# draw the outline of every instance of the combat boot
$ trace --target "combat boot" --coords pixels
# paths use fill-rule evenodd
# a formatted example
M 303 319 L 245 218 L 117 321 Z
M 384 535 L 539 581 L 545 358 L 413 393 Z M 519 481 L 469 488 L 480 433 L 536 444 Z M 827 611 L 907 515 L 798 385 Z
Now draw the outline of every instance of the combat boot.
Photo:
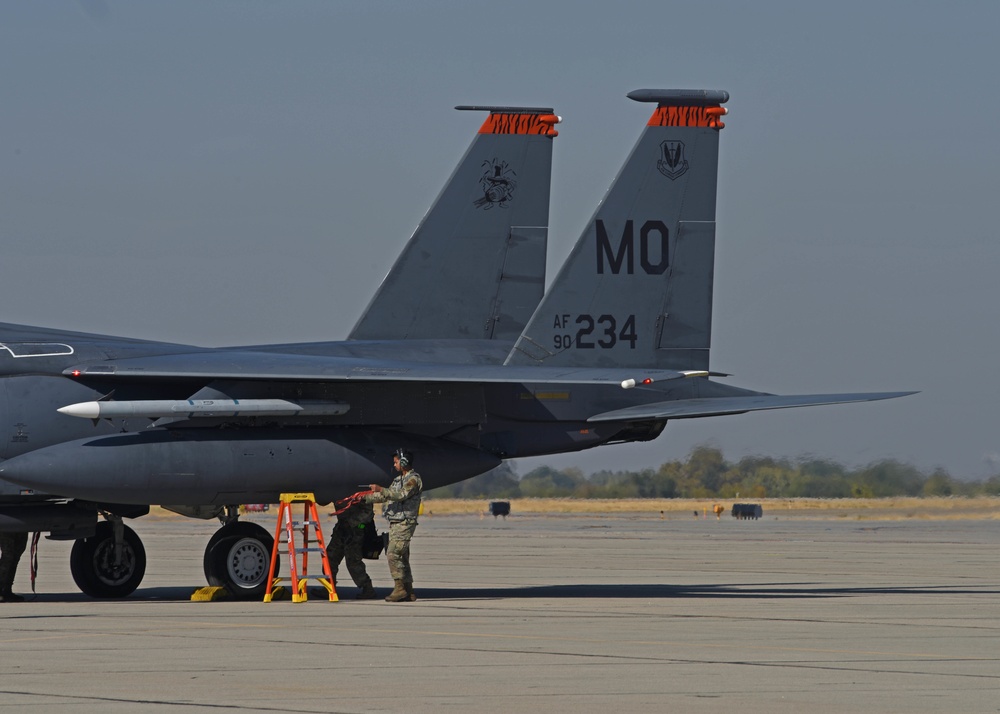
M 0 602 L 7 603 L 19 602 L 23 602 L 25 598 L 22 596 L 9 591 L 0 593 Z
M 376 593 L 370 581 L 356 594 L 355 599 L 360 600 L 368 600 L 376 598 Z
M 417 600 L 417 598 L 414 592 L 412 582 L 403 584 L 405 588 L 407 595 L 407 601 L 413 602 Z
M 395 580 L 395 585 L 394 589 L 385 599 L 386 602 L 400 602 L 409 599 L 409 595 L 404 584 L 401 580 Z

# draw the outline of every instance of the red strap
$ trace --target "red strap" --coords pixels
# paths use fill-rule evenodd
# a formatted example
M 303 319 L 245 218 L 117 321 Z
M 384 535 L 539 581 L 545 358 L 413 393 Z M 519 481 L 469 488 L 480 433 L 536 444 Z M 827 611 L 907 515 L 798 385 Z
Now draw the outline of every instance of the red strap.
M 363 502 L 366 496 L 376 492 L 373 490 L 366 490 L 357 492 L 343 499 L 335 501 L 334 504 L 337 508 L 332 515 L 339 515 L 356 505 Z
M 29 554 L 30 572 L 30 580 L 32 593 L 35 593 L 35 584 L 38 567 L 37 553 L 40 536 L 40 532 L 35 532 L 32 537 Z

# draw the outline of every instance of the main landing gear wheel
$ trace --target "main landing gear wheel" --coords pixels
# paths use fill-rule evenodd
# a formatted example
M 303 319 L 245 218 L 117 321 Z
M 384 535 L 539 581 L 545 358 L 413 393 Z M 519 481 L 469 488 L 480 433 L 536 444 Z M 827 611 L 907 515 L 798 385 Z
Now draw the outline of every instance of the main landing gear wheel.
M 94 537 L 76 540 L 70 554 L 71 575 L 83 594 L 97 598 L 123 598 L 135 591 L 144 576 L 146 564 L 146 554 L 140 539 L 132 529 L 124 525 L 120 556 L 116 553 L 113 523 L 104 521 L 97 524 Z
M 205 549 L 204 570 L 209 585 L 224 587 L 233 598 L 240 600 L 261 599 L 266 591 L 270 561 L 274 543 L 273 537 L 262 527 L 253 523 L 237 521 L 224 526 L 213 535 Z M 278 562 L 274 573 L 278 574 Z

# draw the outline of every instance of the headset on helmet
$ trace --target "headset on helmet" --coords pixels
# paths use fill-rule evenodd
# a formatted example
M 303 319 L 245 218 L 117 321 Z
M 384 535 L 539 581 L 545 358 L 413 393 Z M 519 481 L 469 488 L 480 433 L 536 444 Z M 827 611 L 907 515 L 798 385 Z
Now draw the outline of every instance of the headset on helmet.
M 413 453 L 402 448 L 398 448 L 393 455 L 399 458 L 401 468 L 407 468 L 413 465 Z

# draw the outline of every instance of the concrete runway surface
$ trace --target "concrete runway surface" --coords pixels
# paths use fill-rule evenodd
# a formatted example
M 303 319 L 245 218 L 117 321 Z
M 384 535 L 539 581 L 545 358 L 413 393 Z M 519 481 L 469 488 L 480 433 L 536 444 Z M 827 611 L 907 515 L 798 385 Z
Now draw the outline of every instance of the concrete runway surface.
M 339 604 L 315 597 L 306 602 L 189 602 L 191 591 L 204 584 L 201 553 L 216 524 L 178 519 L 132 521 L 150 556 L 145 581 L 134 595 L 122 601 L 93 601 L 78 593 L 68 573 L 69 544 L 41 541 L 38 595 L 22 605 L 0 604 L 0 710 L 24 712 L 501 712 L 931 712 L 1000 712 L 1000 521 L 794 521 L 767 517 L 759 521 L 650 515 L 575 515 L 510 517 L 424 516 L 412 545 L 418 603 L 356 602 L 344 569 Z M 386 563 L 367 562 L 381 595 L 390 585 Z M 15 590 L 28 591 L 26 557 Z M 273 531 L 273 512 L 252 517 Z

